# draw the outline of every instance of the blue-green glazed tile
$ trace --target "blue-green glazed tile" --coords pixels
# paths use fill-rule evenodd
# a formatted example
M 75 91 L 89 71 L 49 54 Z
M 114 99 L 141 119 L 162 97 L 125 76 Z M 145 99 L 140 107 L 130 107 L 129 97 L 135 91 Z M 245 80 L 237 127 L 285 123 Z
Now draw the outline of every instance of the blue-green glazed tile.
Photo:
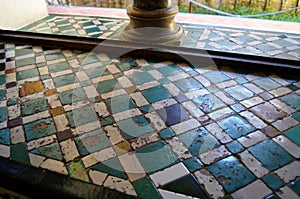
M 175 81 L 174 83 L 179 89 L 185 93 L 203 88 L 203 87 L 199 82 L 192 78 L 185 78 L 187 79 L 183 79 Z
M 16 99 L 8 99 L 7 101 L 7 105 L 10 106 L 18 104 L 20 102 Z
M 187 159 L 183 161 L 184 164 L 190 172 L 193 172 L 198 170 L 204 167 L 203 166 L 203 165 L 200 160 L 196 157 L 192 157 L 192 158 Z
M 298 144 L 300 147 L 300 126 L 296 126 L 298 127 L 295 127 L 291 129 L 284 133 L 286 136 L 294 142 Z
M 228 77 L 223 73 L 219 71 L 211 71 L 213 72 L 208 72 L 203 74 L 206 78 L 210 80 L 211 82 L 216 83 L 225 82 L 223 81 L 229 80 L 229 77 Z
M 221 160 L 209 166 L 208 169 L 222 185 L 224 188 L 228 193 L 232 193 L 237 190 L 249 184 L 255 180 L 256 178 L 249 170 L 234 157 L 232 156 L 229 157 Z
M 83 89 L 81 88 L 77 88 L 75 89 L 69 90 L 61 93 L 60 92 L 59 97 L 63 105 L 75 103 L 81 101 L 82 101 L 87 98 L 87 97 Z
M 168 128 L 163 130 L 159 133 L 159 134 L 162 139 L 169 139 L 175 136 L 176 134 L 171 130 L 173 129 Z
M 108 117 L 101 119 L 101 125 L 102 127 L 107 126 L 113 124 L 113 119 L 109 117 Z
M 226 88 L 225 91 L 231 96 L 237 100 L 243 100 L 254 96 L 253 92 L 252 92 L 244 87 L 240 85 L 238 85 L 228 88 Z
M 87 65 L 93 63 L 101 61 L 97 58 L 97 56 L 95 55 L 88 55 L 88 56 L 81 58 L 79 58 L 79 63 L 80 61 L 81 66 Z
M 91 170 L 92 169 L 106 173 L 110 175 L 118 177 L 123 179 L 127 179 L 126 173 L 124 172 L 123 168 L 120 163 L 117 157 L 110 159 L 96 164 L 92 166 L 91 165 Z
M 48 105 L 46 99 L 44 98 L 36 98 L 38 99 L 31 100 L 23 103 L 21 108 L 22 112 L 22 116 L 23 114 L 24 116 L 33 114 L 44 111 L 48 109 Z
M 170 80 L 166 78 L 161 78 L 163 79 L 156 80 L 162 85 L 169 84 L 171 81 Z
M 143 113 L 149 113 L 153 111 L 153 110 L 150 105 L 146 105 L 144 106 L 139 108 L 139 110 Z
M 0 75 L 0 85 L 7 83 L 6 82 L 5 75 L 3 74 L 4 75 Z
M 71 127 L 77 127 L 81 125 L 90 123 L 98 120 L 98 117 L 96 113 L 93 109 L 88 106 L 83 106 L 85 107 L 78 108 L 66 113 L 67 116 L 69 120 Z
M 116 90 L 122 87 L 120 85 L 115 79 L 110 79 L 112 80 L 108 80 L 98 83 L 97 85 L 97 89 L 100 95 L 106 93 L 110 92 L 114 90 Z
M 208 94 L 206 95 L 197 97 L 192 99 L 196 104 L 203 112 L 208 113 L 212 111 L 222 107 L 223 106 L 225 106 L 225 104 L 215 96 L 212 94 Z
M 300 112 L 295 112 L 297 113 L 293 113 L 291 116 L 296 120 L 299 122 L 300 122 Z
M 272 173 L 267 174 L 266 176 L 262 177 L 262 180 L 273 190 L 277 190 L 285 185 L 285 182 L 280 179 L 279 177 Z
M 82 81 L 79 80 L 80 82 L 81 87 L 84 87 L 92 85 L 92 82 L 90 80 Z
M 9 145 L 10 145 L 10 134 L 9 129 L 5 128 L 7 129 L 0 129 L 0 144 Z
M 243 151 L 244 149 L 242 145 L 237 141 L 232 141 L 234 142 L 231 142 L 227 144 L 226 145 L 230 152 L 234 153 L 232 154 L 237 154 Z
M 76 138 L 75 137 L 75 142 L 79 151 L 80 155 L 85 155 L 98 151 L 107 147 L 111 144 L 110 143 L 106 136 L 103 133 L 102 129 L 100 129 L 82 135 Z
M 30 78 L 37 77 L 39 76 L 38 70 L 36 69 L 27 69 L 29 70 L 18 71 L 16 75 L 17 81 L 18 81 Z
M 292 93 L 293 94 L 290 94 L 280 98 L 280 100 L 284 102 L 293 108 L 299 111 L 300 109 L 300 96 Z
M 18 57 L 19 56 L 30 54 L 34 53 L 33 52 L 33 49 L 29 48 L 26 48 L 22 49 L 16 49 L 15 55 Z
M 10 148 L 11 159 L 18 162 L 28 165 L 30 164 L 30 163 L 28 155 L 26 143 L 22 142 L 23 143 L 19 143 L 15 145 L 12 145 Z
M 74 74 L 67 74 L 69 75 L 58 76 L 60 77 L 55 77 L 53 80 L 56 87 L 59 87 L 67 85 L 73 84 L 77 82 L 78 82 L 78 81 Z
M 7 108 L 5 107 L 0 107 L 0 122 L 2 122 L 6 121 L 8 116 L 7 115 Z
M 47 157 L 52 159 L 61 161 L 63 158 L 63 156 L 60 147 L 58 143 L 54 143 L 32 150 L 31 153 L 42 156 Z
M 72 30 L 74 27 L 71 25 L 66 25 L 68 26 L 64 26 L 58 27 L 60 31 Z M 69 34 L 69 32 L 68 32 L 65 34 Z
M 129 78 L 136 84 L 134 85 L 138 85 L 146 83 L 154 80 L 154 79 L 149 73 L 145 72 L 138 72 L 138 73 L 131 75 L 129 75 Z
M 100 29 L 97 27 L 93 28 L 86 29 L 84 30 L 88 33 L 91 33 L 100 32 Z
M 234 139 L 240 138 L 240 137 L 245 135 L 255 130 L 255 128 L 245 120 L 241 117 L 238 115 L 234 115 L 232 116 L 231 116 L 221 120 L 222 121 L 218 121 L 218 123 L 222 128 L 228 134 Z
M 48 65 L 44 62 L 42 63 L 37 64 L 37 67 L 42 67 Z
M 99 67 L 88 69 L 85 71 L 87 75 L 88 75 L 90 79 L 92 79 L 100 77 L 111 74 L 107 71 L 105 66 L 99 66 Z
M 235 79 L 236 82 L 240 84 L 244 84 L 244 83 L 248 82 L 248 80 L 244 78 L 240 77 L 240 78 Z
M 298 177 L 298 178 L 289 184 L 288 186 L 300 197 L 300 177 Z
M 55 126 L 52 120 L 52 119 L 47 118 L 49 119 L 44 119 L 38 120 L 34 122 L 26 124 L 24 126 L 26 138 L 27 142 L 28 141 L 36 139 L 57 133 L 56 132 Z
M 202 128 L 195 129 L 187 132 L 178 136 L 181 141 L 186 145 L 191 153 L 195 156 L 197 156 L 214 148 L 220 145 L 216 138 L 215 138 L 210 134 L 202 127 Z
M 138 116 L 131 118 L 117 122 L 117 124 L 125 137 L 127 138 L 125 139 L 132 139 L 140 136 L 145 134 L 153 132 L 154 130 L 148 122 L 144 116 Z
M 42 81 L 46 80 L 51 78 L 50 77 L 47 73 L 46 75 L 42 75 L 40 78 L 41 82 Z
M 54 64 L 49 64 L 48 69 L 49 67 L 49 71 L 52 73 L 55 73 L 60 71 L 64 71 L 65 70 L 70 69 L 70 66 L 68 62 L 66 61 L 61 61 L 63 62 L 59 62 Z
M 151 174 L 171 166 L 178 162 L 177 158 L 168 145 L 161 141 L 154 143 L 143 147 L 136 150 L 136 155 L 137 157 L 144 169 L 147 174 Z
M 138 66 L 134 60 L 125 60 L 127 61 L 123 61 L 116 63 L 116 65 L 120 70 L 124 72 L 125 71 L 130 70 L 130 69 Z
M 114 97 L 107 100 L 107 104 L 110 111 L 113 114 L 124 111 L 131 109 L 136 108 L 136 106 L 132 100 L 129 95 L 123 95 L 115 97 Z
M 175 124 L 179 123 L 188 119 L 189 119 L 188 113 L 185 110 L 182 106 L 178 104 L 173 104 L 175 105 L 168 106 L 161 109 L 157 110 L 157 112 L 165 123 L 168 125 L 166 126 L 171 126 Z
M 64 58 L 64 55 L 61 53 L 57 53 L 59 52 L 45 55 L 46 60 L 48 61 L 52 61 L 58 59 Z
M 134 181 L 132 184 L 135 189 L 135 190 L 140 198 L 147 199 L 160 199 L 162 198 L 160 194 L 153 183 L 148 177 L 144 177 L 144 178 Z
M 34 57 L 29 57 L 31 58 L 26 58 L 18 60 L 16 60 L 16 67 L 20 67 L 30 65 L 32 65 L 36 63 L 36 61 Z
M 149 102 L 152 103 L 162 100 L 167 99 L 172 97 L 172 95 L 162 86 L 158 86 L 154 87 L 144 91 L 142 91 L 142 93 Z
M 253 81 L 255 84 L 261 88 L 262 88 L 268 91 L 280 87 L 280 84 L 279 84 L 271 79 L 267 77 L 262 77 L 264 78 L 260 78 Z
M 179 67 L 171 65 L 170 65 L 156 69 L 166 77 L 177 75 L 182 74 L 183 72 L 183 71 L 179 69 Z
M 268 169 L 272 171 L 277 169 L 293 161 L 294 160 L 292 156 L 287 153 L 283 148 L 271 140 L 267 140 L 248 148 L 248 149 L 250 153 L 254 156 Z

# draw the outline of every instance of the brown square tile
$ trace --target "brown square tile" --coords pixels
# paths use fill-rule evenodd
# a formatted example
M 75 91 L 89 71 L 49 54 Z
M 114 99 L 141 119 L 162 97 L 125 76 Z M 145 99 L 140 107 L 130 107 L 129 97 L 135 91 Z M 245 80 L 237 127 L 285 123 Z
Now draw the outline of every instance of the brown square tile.
M 57 108 L 50 109 L 50 114 L 54 117 L 58 115 L 64 114 L 65 112 L 63 107 L 55 107 Z
M 263 133 L 270 137 L 274 137 L 280 134 L 280 132 L 278 130 L 271 126 L 268 126 L 263 129 L 262 130 Z
M 131 150 L 131 146 L 130 145 L 127 141 L 124 141 L 114 146 L 114 148 L 117 154 L 120 155 L 124 154 Z
M 35 82 L 31 82 L 23 84 L 21 88 L 20 93 L 21 96 L 25 96 L 40 92 L 44 91 L 43 90 L 43 85 L 41 81 L 37 81 Z
M 54 87 L 54 89 L 52 89 L 45 91 L 45 95 L 48 96 L 52 95 L 58 92 L 57 91 Z
M 282 109 L 277 108 L 270 103 L 268 102 L 264 102 L 266 103 L 260 104 L 250 109 L 252 112 L 261 118 L 270 123 L 276 121 L 276 120 L 284 118 L 287 114 L 281 110 Z

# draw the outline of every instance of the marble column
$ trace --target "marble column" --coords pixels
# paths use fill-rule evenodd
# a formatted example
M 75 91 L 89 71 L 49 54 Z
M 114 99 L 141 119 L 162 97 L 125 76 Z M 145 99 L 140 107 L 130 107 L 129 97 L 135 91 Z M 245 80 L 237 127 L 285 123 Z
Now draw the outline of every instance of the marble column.
M 183 30 L 181 26 L 175 23 L 174 17 L 178 12 L 178 8 L 176 4 L 173 4 L 172 0 L 133 0 L 132 5 L 128 6 L 127 11 L 128 16 L 130 17 L 130 21 L 129 25 L 125 28 L 124 32 L 120 35 L 122 39 L 132 41 L 154 43 L 158 44 L 175 45 L 181 45 L 183 38 Z

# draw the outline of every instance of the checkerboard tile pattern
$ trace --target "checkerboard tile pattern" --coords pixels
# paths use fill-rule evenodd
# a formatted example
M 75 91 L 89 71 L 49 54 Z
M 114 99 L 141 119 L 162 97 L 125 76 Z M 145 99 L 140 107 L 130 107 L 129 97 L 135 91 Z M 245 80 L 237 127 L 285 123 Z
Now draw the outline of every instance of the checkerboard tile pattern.
M 182 46 L 208 50 L 228 52 L 255 55 L 266 57 L 273 57 L 283 59 L 300 60 L 300 35 L 294 34 L 262 31 L 231 28 L 217 27 L 201 25 L 181 24 L 185 31 L 185 38 Z M 20 30 L 44 33 L 59 34 L 87 37 L 119 39 L 118 35 L 126 26 L 130 20 L 124 19 L 90 17 L 68 16 L 51 15 Z
M 69 16 L 51 15 L 20 29 L 24 31 L 36 32 L 52 34 L 60 34 L 65 35 L 85 37 L 100 38 L 106 38 L 113 35 L 123 29 L 127 24 L 127 20 L 108 18 L 89 17 L 83 16 Z
M 124 193 L 142 198 L 171 198 L 188 196 L 202 198 L 240 198 L 244 195 L 250 195 L 254 198 L 296 198 L 300 196 L 299 190 L 300 144 L 299 138 L 300 126 L 300 80 L 298 76 L 288 76 L 282 77 L 278 74 L 234 70 L 228 66 L 217 67 L 211 66 L 201 67 L 168 61 L 158 62 L 152 60 L 125 58 L 111 59 L 109 55 L 98 53 L 45 48 L 36 46 L 0 43 L 0 156 L 28 165 L 54 171 L 84 182 L 115 189 Z

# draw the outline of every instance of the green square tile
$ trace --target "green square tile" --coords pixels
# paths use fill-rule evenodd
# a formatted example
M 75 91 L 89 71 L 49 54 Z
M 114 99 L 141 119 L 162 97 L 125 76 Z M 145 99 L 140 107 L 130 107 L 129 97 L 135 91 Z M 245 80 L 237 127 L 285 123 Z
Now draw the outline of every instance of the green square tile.
M 177 75 L 184 73 L 179 67 L 172 65 L 170 65 L 156 69 L 166 77 Z
M 244 78 L 240 77 L 242 78 L 238 78 L 234 80 L 239 84 L 243 84 L 247 82 L 248 82 L 248 80 Z
M 61 61 L 63 62 L 59 62 L 54 64 L 51 64 L 47 67 L 49 67 L 49 71 L 52 73 L 57 73 L 55 72 L 63 71 L 71 68 L 70 67 L 70 66 L 68 62 L 66 61 Z
M 55 21 L 56 25 L 59 25 L 68 24 L 69 22 L 66 18 L 65 20 Z
M 113 114 L 127 110 L 131 109 L 136 108 L 136 106 L 130 97 L 131 96 L 126 95 L 122 95 L 120 96 L 114 97 L 107 100 L 107 104 L 110 111 Z
M 7 108 L 5 107 L 0 107 L 0 122 L 2 122 L 6 121 L 8 116 L 7 113 Z
M 261 88 L 262 88 L 268 91 L 280 87 L 280 84 L 279 84 L 271 79 L 267 77 L 262 77 L 264 78 L 260 78 L 253 81 L 255 84 Z
M 288 185 L 290 189 L 291 188 L 300 198 L 300 177 L 299 177 L 294 181 L 292 182 Z
M 191 153 L 195 156 L 197 156 L 214 148 L 220 145 L 216 138 L 215 138 L 210 134 L 203 128 L 197 128 L 199 129 L 192 130 L 178 136 L 181 141 L 186 145 Z
M 133 60 L 125 60 L 127 61 L 123 61 L 116 63 L 116 65 L 122 72 L 132 69 L 130 68 L 134 68 L 138 66 L 136 62 Z
M 213 72 L 208 72 L 203 74 L 206 78 L 210 80 L 211 82 L 216 83 L 225 82 L 223 81 L 229 80 L 229 77 L 228 77 L 223 73 L 219 71 L 211 71 Z
M 81 180 L 86 182 L 90 182 L 89 177 L 87 173 L 87 171 L 84 166 L 81 160 L 79 161 L 73 161 L 66 164 L 67 169 L 70 177 L 76 179 Z
M 160 194 L 153 183 L 152 182 L 148 177 L 147 177 L 140 179 L 132 183 L 135 190 L 140 198 L 147 199 L 160 199 L 162 198 Z
M 117 122 L 117 124 L 121 130 L 126 139 L 132 139 L 140 136 L 154 131 L 154 130 L 148 122 L 144 116 L 138 116 L 131 118 Z
M 184 164 L 190 172 L 193 172 L 198 170 L 204 167 L 203 166 L 203 165 L 200 160 L 196 157 L 192 157 L 192 158 L 187 159 L 183 161 Z
M 234 142 L 231 142 L 227 144 L 226 145 L 230 152 L 234 153 L 232 154 L 237 154 L 243 151 L 244 149 L 242 145 L 237 141 L 232 141 Z
M 154 87 L 144 91 L 142 91 L 142 93 L 149 102 L 152 103 L 162 100 L 167 99 L 172 97 L 172 95 L 162 86 L 158 86 Z
M 113 124 L 113 119 L 109 117 L 108 117 L 101 119 L 101 125 L 102 127 L 107 126 Z
M 270 140 L 267 140 L 249 148 L 247 149 L 268 169 L 272 171 L 277 169 L 293 161 L 293 157 L 286 152 L 283 148 L 274 142 Z
M 234 104 L 230 106 L 234 111 L 238 113 L 243 111 L 247 109 L 242 105 L 240 104 Z
M 16 75 L 17 81 L 18 81 L 26 79 L 35 77 L 39 77 L 39 74 L 37 69 L 30 69 L 28 70 L 18 71 Z
M 45 57 L 47 61 L 51 61 L 63 58 L 65 58 L 63 54 L 58 52 L 56 53 L 54 53 L 45 55 Z
M 23 143 L 19 143 L 15 145 L 12 145 L 10 149 L 11 159 L 18 162 L 28 165 L 30 164 L 30 161 L 28 155 L 26 143 L 22 142 Z
M 173 153 L 171 149 L 168 145 L 163 142 L 160 141 L 155 143 L 148 145 L 136 150 L 136 155 L 137 157 L 144 169 L 147 174 L 150 174 L 166 168 L 178 162 L 177 158 Z
M 241 117 L 238 115 L 233 115 L 231 116 L 226 118 L 221 120 L 222 121 L 218 121 L 218 123 L 227 134 L 228 134 L 234 139 L 240 138 L 240 137 L 249 133 L 255 130 L 255 128 L 245 120 Z
M 288 95 L 287 95 L 283 97 L 280 98 L 280 100 L 284 102 L 293 108 L 299 111 L 300 109 L 300 96 L 295 94 L 290 94 Z
M 92 169 L 106 173 L 110 175 L 118 177 L 123 179 L 127 179 L 126 172 L 125 174 L 124 170 L 119 161 L 117 157 L 101 162 L 101 163 L 94 164 L 96 165 L 91 166 L 91 170 Z
M 116 90 L 122 87 L 120 85 L 115 79 L 110 79 L 112 80 L 108 80 L 98 83 L 97 85 L 97 89 L 100 94 L 102 94 L 110 92 L 114 90 Z
M 0 85 L 7 83 L 6 82 L 5 75 L 3 74 L 1 75 L 0 76 Z
M 229 157 L 221 160 L 209 166 L 208 169 L 222 185 L 228 193 L 232 193 L 237 190 L 249 184 L 255 180 L 256 178 L 253 174 L 234 157 L 232 156 L 231 156 Z
M 225 91 L 231 96 L 237 100 L 243 100 L 254 96 L 253 92 L 252 92 L 244 87 L 240 85 L 238 85 L 228 88 L 226 88 Z
M 171 130 L 173 129 L 168 128 L 163 130 L 159 133 L 159 134 L 162 139 L 169 139 L 175 136 L 175 133 Z
M 297 113 L 293 113 L 291 116 L 296 120 L 299 122 L 300 122 L 300 112 L 295 112 Z
M 97 27 L 93 27 L 95 28 L 89 28 L 84 30 L 88 33 L 91 33 L 100 32 L 100 29 Z
M 154 80 L 154 79 L 149 73 L 145 72 L 138 72 L 138 73 L 131 75 L 127 76 L 137 85 L 143 84 Z
M 37 64 L 37 67 L 42 67 L 48 65 L 44 62 L 42 63 Z
M 21 105 L 22 115 L 25 116 L 33 114 L 44 111 L 48 109 L 48 105 L 46 99 L 44 98 L 38 98 L 36 99 L 24 102 L 22 106 Z
M 81 65 L 82 66 L 97 62 L 101 62 L 100 61 L 97 57 L 96 55 L 87 55 L 87 56 L 79 58 L 79 61 Z
M 38 120 L 34 122 L 27 124 L 24 125 L 25 133 L 27 142 L 28 141 L 33 140 L 39 138 L 54 134 L 56 131 L 55 126 L 52 120 L 48 118 L 49 119 L 44 119 Z
M 59 161 L 63 160 L 63 156 L 59 145 L 58 143 L 53 143 L 48 145 L 32 150 L 31 153 L 42 156 L 56 160 L 60 160 Z
M 110 143 L 106 136 L 104 134 L 102 130 L 103 129 L 99 129 L 88 133 L 86 133 L 76 138 L 75 139 L 76 144 L 79 151 L 80 155 L 85 155 L 98 151 L 107 147 L 111 144 Z
M 88 106 L 83 106 L 85 107 L 78 108 L 66 113 L 67 116 L 69 120 L 71 127 L 77 127 L 84 124 L 89 124 L 87 123 L 93 122 L 98 120 L 98 117 L 96 113 L 93 109 Z
M 92 79 L 100 77 L 107 75 L 108 75 L 111 73 L 107 71 L 105 66 L 99 66 L 99 67 L 88 69 L 85 71 L 87 75 L 88 75 L 90 79 Z
M 161 78 L 163 79 L 156 80 L 162 85 L 167 84 L 171 82 L 170 80 L 166 78 Z
M 286 136 L 294 142 L 298 144 L 300 147 L 300 126 L 296 126 L 298 127 L 295 127 L 291 129 L 284 133 Z
M 74 74 L 67 74 L 69 75 L 65 75 L 54 78 L 53 80 L 56 87 L 59 87 L 67 85 L 77 83 L 75 82 L 79 82 L 78 81 Z
M 81 87 L 84 87 L 92 85 L 92 82 L 90 80 L 82 81 L 79 80 L 80 82 Z
M 285 182 L 280 179 L 279 177 L 272 173 L 267 174 L 266 176 L 262 177 L 262 180 L 273 190 L 277 190 L 285 185 Z
M 40 78 L 41 82 L 42 81 L 46 80 L 51 78 L 50 77 L 47 73 L 46 75 L 42 75 Z
M 10 134 L 9 129 L 5 128 L 7 129 L 0 129 L 0 144 L 9 145 L 10 145 Z
M 15 55 L 18 56 L 26 55 L 29 54 L 33 54 L 33 49 L 29 48 L 25 48 L 23 49 L 16 49 Z
M 185 93 L 188 92 L 200 89 L 200 88 L 204 88 L 203 87 L 199 82 L 192 78 L 185 78 L 187 79 L 183 79 L 175 81 L 174 83 L 179 89 Z
M 63 105 L 75 103 L 81 101 L 82 101 L 87 98 L 87 97 L 83 89 L 81 88 L 77 88 L 75 89 L 69 90 L 61 93 L 60 92 L 59 97 Z
M 60 31 L 71 30 L 75 28 L 71 25 L 68 25 L 64 26 L 58 27 Z M 69 33 L 69 32 L 68 31 L 68 33 Z
M 16 67 L 20 67 L 34 64 L 36 63 L 36 61 L 34 57 L 28 57 L 30 58 L 19 59 L 21 60 L 16 60 Z
M 151 107 L 150 105 L 146 105 L 144 106 L 139 108 L 139 110 L 143 113 L 149 113 L 154 111 Z
M 212 112 L 212 111 L 220 108 L 226 105 L 214 95 L 212 94 L 208 94 L 206 95 L 197 97 L 192 99 L 201 110 L 206 113 Z

